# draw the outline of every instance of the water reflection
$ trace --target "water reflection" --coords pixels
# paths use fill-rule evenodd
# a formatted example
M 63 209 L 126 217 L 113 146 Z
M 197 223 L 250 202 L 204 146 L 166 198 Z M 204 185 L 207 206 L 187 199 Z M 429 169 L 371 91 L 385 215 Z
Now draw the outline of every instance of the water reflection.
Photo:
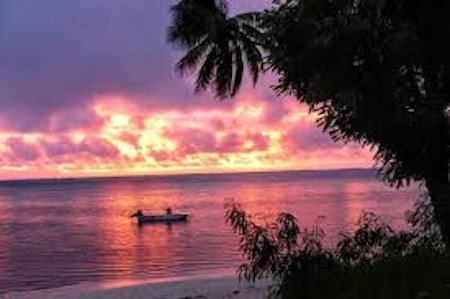
M 240 261 L 241 256 L 237 249 L 237 239 L 224 221 L 224 198 L 233 197 L 249 212 L 269 221 L 282 211 L 288 211 L 296 214 L 302 225 L 311 225 L 321 216 L 325 216 L 322 223 L 331 241 L 338 231 L 351 229 L 361 210 L 366 209 L 385 214 L 388 219 L 401 220 L 404 210 L 410 207 L 416 188 L 394 191 L 366 175 L 339 176 L 305 175 L 299 173 L 224 175 L 151 178 L 126 178 L 91 180 L 49 181 L 0 184 L 0 292 L 41 288 L 95 281 L 159 278 L 188 275 L 200 272 L 232 271 Z M 167 207 L 172 207 L 173 211 L 191 214 L 187 223 L 177 223 L 170 226 L 164 224 L 139 226 L 129 217 L 132 212 L 141 209 L 148 214 L 162 214 Z

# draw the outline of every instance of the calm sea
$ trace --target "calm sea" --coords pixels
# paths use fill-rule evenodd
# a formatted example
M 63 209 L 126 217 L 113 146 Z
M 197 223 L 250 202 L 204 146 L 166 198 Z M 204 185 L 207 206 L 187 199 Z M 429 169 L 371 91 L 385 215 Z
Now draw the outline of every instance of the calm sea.
M 417 187 L 395 190 L 376 180 L 374 171 L 349 170 L 345 171 L 326 171 L 170 176 L 158 177 L 140 177 L 0 182 L 0 293 L 46 288 L 90 282 L 125 280 L 156 279 L 195 275 L 199 273 L 231 273 L 242 259 L 237 249 L 237 239 L 224 221 L 224 199 L 233 198 L 249 212 L 268 221 L 280 212 L 287 211 L 295 214 L 299 219 L 301 225 L 310 225 L 319 219 L 328 236 L 328 242 L 332 242 L 339 231 L 350 231 L 362 210 L 377 212 L 394 225 L 401 227 L 405 210 L 410 208 L 418 193 Z M 169 205 L 175 211 L 187 212 L 192 216 L 188 222 L 170 225 L 148 225 L 139 228 L 129 215 L 139 208 L 146 213 L 162 213 Z

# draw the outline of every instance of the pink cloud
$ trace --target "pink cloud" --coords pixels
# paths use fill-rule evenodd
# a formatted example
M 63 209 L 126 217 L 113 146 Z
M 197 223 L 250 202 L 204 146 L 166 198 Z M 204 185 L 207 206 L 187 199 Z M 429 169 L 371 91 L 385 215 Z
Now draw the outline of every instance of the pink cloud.
M 47 156 L 47 157 L 52 158 L 71 154 L 76 153 L 76 147 L 69 138 L 65 137 L 61 137 L 56 140 L 47 141 L 43 140 L 41 144 Z
M 270 139 L 266 136 L 265 136 L 261 133 L 251 133 L 249 136 L 249 140 L 252 141 L 253 145 L 252 146 L 252 150 L 259 151 L 263 151 L 268 149 L 270 144 Z
M 61 110 L 53 114 L 50 119 L 51 119 L 48 130 L 51 132 L 67 132 L 75 130 L 85 130 L 94 131 L 99 129 L 104 125 L 105 121 L 91 109 L 87 108 L 83 109 L 79 109 Z
M 297 152 L 326 151 L 331 151 L 335 149 L 339 149 L 344 146 L 342 142 L 336 142 L 331 139 L 326 133 L 323 133 L 321 129 L 310 123 L 301 123 L 297 126 L 294 126 L 288 129 L 286 133 L 283 137 L 283 142 L 286 146 L 287 149 L 291 152 Z
M 227 134 L 220 140 L 220 141 L 216 143 L 216 152 L 222 153 L 233 152 L 238 152 L 241 150 L 244 141 L 243 138 L 236 133 L 232 132 L 231 132 Z
M 119 154 L 119 150 L 107 141 L 103 139 L 99 138 L 89 138 L 82 141 L 77 147 L 77 148 L 80 153 L 84 153 L 95 157 L 102 158 L 114 158 Z
M 357 145 L 346 145 L 334 142 L 315 125 L 314 116 L 307 114 L 306 108 L 293 101 L 287 99 L 277 103 L 271 103 L 255 94 L 248 93 L 243 95 L 242 101 L 231 106 L 219 107 L 206 111 L 201 108 L 187 111 L 174 109 L 163 111 L 139 109 L 125 98 L 108 102 L 108 98 L 103 100 L 100 107 L 97 100 L 91 110 L 95 114 L 84 117 L 85 110 L 74 110 L 72 114 L 66 112 L 60 115 L 67 115 L 68 124 L 50 133 L 44 131 L 23 135 L 13 132 L 0 132 L 0 140 L 4 137 L 0 166 L 19 165 L 26 163 L 29 172 L 34 174 L 40 172 L 53 176 L 63 167 L 65 175 L 76 175 L 81 171 L 86 174 L 100 170 L 104 173 L 121 173 L 170 171 L 185 172 L 194 171 L 251 170 L 331 168 L 342 167 L 362 167 L 371 165 L 371 154 Z M 93 124 L 93 128 L 82 126 L 89 123 Z
M 40 157 L 40 153 L 38 148 L 36 145 L 25 142 L 22 138 L 12 137 L 8 138 L 5 144 L 9 149 L 7 156 L 14 162 L 22 162 L 20 161 L 27 162 L 36 161 Z

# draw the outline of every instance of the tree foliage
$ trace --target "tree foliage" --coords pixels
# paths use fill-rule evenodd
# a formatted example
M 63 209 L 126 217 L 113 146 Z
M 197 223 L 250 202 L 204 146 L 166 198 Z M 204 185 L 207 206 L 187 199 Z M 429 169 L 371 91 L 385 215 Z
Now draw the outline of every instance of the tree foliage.
M 331 248 L 324 245 L 324 233 L 320 226 L 315 226 L 311 229 L 300 229 L 294 216 L 286 213 L 281 213 L 274 223 L 262 225 L 255 223 L 249 215 L 233 202 L 228 202 L 226 218 L 236 233 L 240 235 L 240 247 L 247 261 L 238 268 L 239 277 L 249 280 L 261 279 L 267 276 L 275 280 L 277 284 L 272 293 L 273 297 L 294 298 L 440 298 L 449 298 L 450 289 L 447 285 L 450 278 L 450 261 L 447 254 L 438 228 L 433 225 L 433 211 L 428 201 L 422 200 L 416 204 L 416 209 L 408 214 L 409 229 L 396 231 L 372 213 L 363 213 L 354 232 L 350 234 L 342 234 L 336 246 Z
M 216 94 L 220 98 L 234 96 L 241 86 L 245 63 L 255 84 L 262 67 L 263 58 L 260 46 L 261 34 L 255 27 L 259 14 L 255 13 L 244 14 L 229 18 L 227 5 L 226 1 L 206 0 L 188 0 L 181 1 L 172 8 L 173 23 L 169 30 L 169 40 L 188 50 L 177 64 L 177 68 L 182 74 L 193 71 L 198 67 L 198 74 L 196 84 L 196 91 L 201 91 L 212 85 Z
M 319 115 L 317 124 L 335 140 L 352 141 L 371 147 L 379 164 L 381 178 L 398 187 L 413 180 L 425 181 L 446 243 L 450 246 L 450 185 L 449 181 L 450 135 L 450 1 L 400 0 L 294 0 L 274 1 L 274 5 L 263 12 L 229 16 L 225 1 L 203 0 L 181 0 L 174 8 L 171 41 L 180 44 L 187 53 L 177 66 L 183 70 L 201 66 L 198 72 L 197 90 L 202 90 L 211 85 L 219 97 L 233 96 L 240 88 L 244 66 L 242 57 L 247 57 L 247 66 L 255 81 L 260 71 L 270 71 L 278 76 L 277 92 L 292 95 Z
M 444 112 L 450 101 L 446 92 L 444 72 L 443 60 L 437 70 L 426 60 L 418 22 L 414 18 L 415 9 L 411 3 L 416 1 L 366 1 L 291 0 L 269 11 L 264 16 L 263 28 L 274 46 L 268 48 L 267 64 L 272 71 L 279 75 L 278 91 L 293 94 L 319 114 L 318 124 L 336 140 L 353 141 L 372 146 L 376 151 L 376 158 L 380 161 L 385 179 L 394 184 L 401 184 L 412 179 L 420 180 L 437 175 L 436 163 L 445 168 L 448 159 L 444 156 L 441 161 L 433 164 L 434 159 L 439 159 L 437 142 L 444 143 L 440 148 L 445 150 L 446 130 Z

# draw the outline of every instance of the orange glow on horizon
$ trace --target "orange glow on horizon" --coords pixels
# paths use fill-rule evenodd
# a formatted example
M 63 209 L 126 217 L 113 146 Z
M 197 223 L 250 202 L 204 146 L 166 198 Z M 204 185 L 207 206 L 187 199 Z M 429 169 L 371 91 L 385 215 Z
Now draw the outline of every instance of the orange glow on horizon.
M 324 169 L 372 166 L 371 153 L 356 145 L 326 146 L 333 143 L 325 138 L 315 126 L 315 116 L 308 113 L 306 109 L 293 101 L 285 101 L 276 104 L 282 105 L 285 113 L 272 120 L 269 116 L 271 107 L 264 103 L 250 98 L 237 103 L 229 109 L 218 109 L 182 111 L 173 109 L 168 111 L 151 111 L 136 107 L 125 97 L 96 97 L 91 108 L 96 118 L 95 124 L 88 129 L 78 128 L 71 130 L 50 133 L 40 132 L 21 134 L 10 132 L 0 132 L 1 171 L 0 178 L 43 177 L 92 176 L 192 173 L 284 170 L 309 169 Z

